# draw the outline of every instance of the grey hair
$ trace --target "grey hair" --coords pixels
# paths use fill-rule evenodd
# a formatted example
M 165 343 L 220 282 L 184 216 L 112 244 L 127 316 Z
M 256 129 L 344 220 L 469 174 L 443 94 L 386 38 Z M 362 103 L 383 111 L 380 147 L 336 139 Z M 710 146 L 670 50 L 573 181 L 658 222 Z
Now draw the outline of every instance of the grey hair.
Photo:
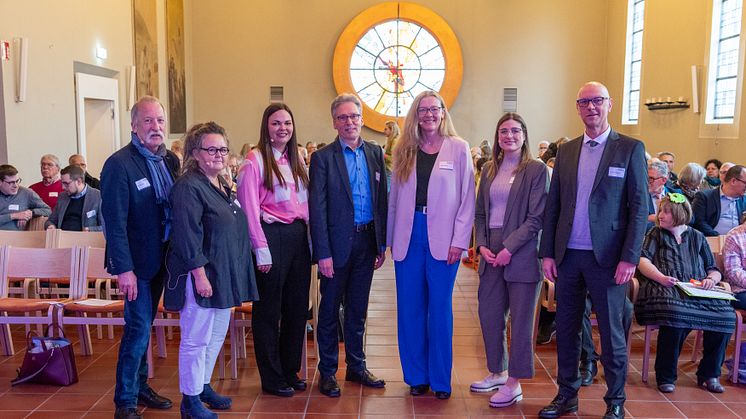
M 356 95 L 348 93 L 343 93 L 335 98 L 331 105 L 331 113 L 332 117 L 335 117 L 335 111 L 341 104 L 350 102 L 355 104 L 358 109 L 358 113 L 362 113 L 362 104 L 360 100 Z
M 60 168 L 60 161 L 58 157 L 52 154 L 46 154 L 42 156 L 41 157 L 40 162 L 46 159 L 47 160 L 52 160 L 55 165 L 59 168 Z
M 655 170 L 661 177 L 668 177 L 668 172 L 669 172 L 667 164 L 661 160 L 656 159 L 652 161 L 648 164 L 648 168 L 651 169 Z
M 153 96 L 146 95 L 141 97 L 131 108 L 131 120 L 136 122 L 137 115 L 139 111 L 139 107 L 146 103 L 155 103 L 159 104 L 164 112 L 165 114 L 165 108 L 161 102 L 157 98 Z
M 700 165 L 698 163 L 690 162 L 685 165 L 682 169 L 679 174 L 679 182 L 689 185 L 700 185 L 706 175 L 706 170 Z

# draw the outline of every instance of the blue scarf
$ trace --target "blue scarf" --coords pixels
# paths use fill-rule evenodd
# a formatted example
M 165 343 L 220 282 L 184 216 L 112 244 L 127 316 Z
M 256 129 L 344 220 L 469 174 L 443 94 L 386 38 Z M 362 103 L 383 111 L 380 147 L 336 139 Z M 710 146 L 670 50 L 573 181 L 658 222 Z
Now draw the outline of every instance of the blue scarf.
M 721 183 L 721 179 L 720 181 L 719 177 L 712 177 L 706 176 L 705 179 L 709 185 L 710 185 L 714 188 L 718 187 Z
M 164 235 L 161 241 L 165 242 L 169 239 L 172 219 L 171 214 L 171 208 L 169 200 L 169 194 L 173 184 L 173 180 L 163 158 L 166 154 L 166 149 L 164 144 L 160 145 L 156 153 L 153 153 L 145 147 L 134 132 L 131 135 L 131 143 L 145 159 L 151 176 L 156 197 L 156 202 L 163 208 L 164 224 Z

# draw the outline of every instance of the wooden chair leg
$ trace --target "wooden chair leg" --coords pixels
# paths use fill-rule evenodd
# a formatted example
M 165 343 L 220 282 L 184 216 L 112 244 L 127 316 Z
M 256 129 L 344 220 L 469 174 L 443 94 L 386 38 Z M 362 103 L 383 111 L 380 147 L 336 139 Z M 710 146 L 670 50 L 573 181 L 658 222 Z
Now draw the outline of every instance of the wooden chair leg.
M 243 339 L 239 339 L 237 335 L 239 328 L 235 325 L 236 319 L 236 313 L 232 309 L 229 324 L 230 336 L 231 360 L 230 358 L 231 368 L 231 379 L 236 380 L 238 374 L 237 370 L 238 354 L 239 353 L 238 342 L 243 342 Z
M 225 376 L 225 346 L 224 344 L 221 348 L 218 358 L 219 372 L 218 377 L 220 380 L 224 380 Z
M 700 356 L 698 356 L 703 344 L 703 331 L 698 329 L 695 338 L 694 346 L 692 351 L 691 362 L 696 363 L 699 357 Z
M 654 326 L 646 326 L 645 329 L 644 345 L 644 349 L 642 369 L 642 380 L 644 383 L 648 383 L 648 378 L 649 360 L 652 335 L 653 331 L 658 328 Z
M 742 335 L 744 327 L 743 321 L 743 317 L 740 310 L 736 310 L 736 328 L 734 336 L 734 355 L 733 372 L 731 380 L 734 384 L 738 384 L 738 370 L 740 363 L 740 349 L 742 342 Z
M 2 324 L 0 327 L 0 338 L 2 343 L 4 355 L 9 356 L 15 355 L 10 328 L 10 324 Z
M 166 343 L 164 326 L 155 326 L 156 339 L 158 348 L 158 356 L 161 358 L 167 358 Z
M 301 375 L 302 379 L 307 381 L 308 379 L 308 370 L 307 347 L 307 339 L 304 332 L 303 346 L 302 347 L 301 371 Z

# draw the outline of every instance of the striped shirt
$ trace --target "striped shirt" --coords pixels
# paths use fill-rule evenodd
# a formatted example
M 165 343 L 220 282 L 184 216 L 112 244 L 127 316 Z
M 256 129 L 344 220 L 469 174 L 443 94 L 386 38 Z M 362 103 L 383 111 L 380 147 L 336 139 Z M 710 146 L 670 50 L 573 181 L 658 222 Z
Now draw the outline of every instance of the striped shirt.
M 247 217 L 249 228 L 249 234 L 258 265 L 267 265 L 272 264 L 272 257 L 260 222 L 289 224 L 298 219 L 302 220 L 307 223 L 309 218 L 308 203 L 308 191 L 299 180 L 297 188 L 294 182 L 287 152 L 281 153 L 273 148 L 273 154 L 285 181 L 285 186 L 282 186 L 277 178 L 273 175 L 273 190 L 268 190 L 264 185 L 264 165 L 262 157 L 258 150 L 251 151 L 247 156 L 240 170 L 237 181 L 238 185 L 237 190 L 238 199 Z
M 734 293 L 746 291 L 746 224 L 742 224 L 728 232 L 723 250 L 723 258 L 725 274 L 724 280 L 730 284 Z

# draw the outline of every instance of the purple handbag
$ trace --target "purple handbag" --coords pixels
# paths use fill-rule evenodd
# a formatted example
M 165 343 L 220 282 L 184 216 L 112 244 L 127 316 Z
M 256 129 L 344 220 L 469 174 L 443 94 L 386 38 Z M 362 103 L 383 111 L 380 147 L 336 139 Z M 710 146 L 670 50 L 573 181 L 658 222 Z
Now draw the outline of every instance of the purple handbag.
M 78 376 L 72 343 L 62 335 L 58 337 L 41 337 L 32 331 L 27 334 L 27 350 L 22 365 L 18 371 L 18 377 L 10 381 L 12 386 L 27 382 L 50 385 L 67 386 L 78 382 Z

